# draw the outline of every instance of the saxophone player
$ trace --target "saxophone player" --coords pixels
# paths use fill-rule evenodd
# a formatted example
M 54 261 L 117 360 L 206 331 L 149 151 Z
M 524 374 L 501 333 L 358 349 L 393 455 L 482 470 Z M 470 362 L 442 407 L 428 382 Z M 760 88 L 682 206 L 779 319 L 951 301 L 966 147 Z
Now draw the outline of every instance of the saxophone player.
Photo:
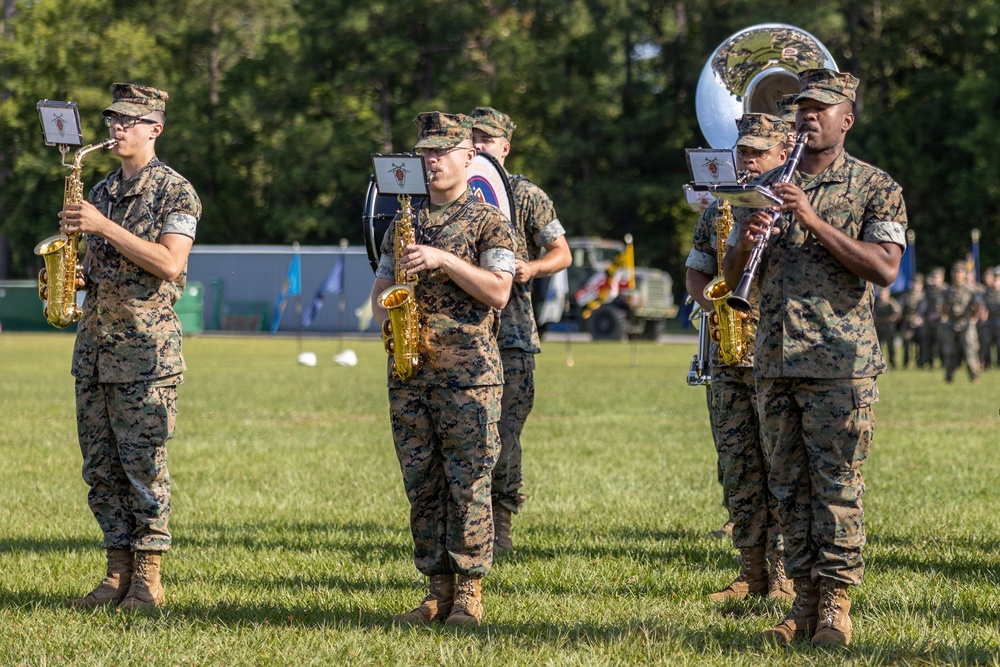
M 734 581 L 721 590 L 708 596 L 714 601 L 741 600 L 750 595 L 788 601 L 794 596 L 791 583 L 786 577 L 781 552 L 781 538 L 777 523 L 776 504 L 767 486 L 768 463 L 762 447 L 753 374 L 753 339 L 757 317 L 756 307 L 745 315 L 729 308 L 722 317 L 706 288 L 721 274 L 721 252 L 732 225 L 732 217 L 728 214 L 728 225 L 718 225 L 726 216 L 729 204 L 716 201 L 704 212 L 695 226 L 692 249 L 687 260 L 686 284 L 688 292 L 714 317 L 713 331 L 718 330 L 719 342 L 713 342 L 710 358 L 712 362 L 711 405 L 721 481 L 733 525 L 732 540 L 742 557 L 741 571 Z M 739 118 L 736 151 L 738 169 L 757 176 L 784 163 L 788 156 L 786 140 L 791 125 L 777 117 L 752 112 Z
M 389 316 L 377 297 L 392 284 L 398 269 L 419 278 L 413 288 L 420 318 L 416 349 L 422 361 L 419 371 L 407 381 L 393 375 L 389 361 L 388 388 L 392 433 L 408 500 L 416 569 L 429 578 L 429 593 L 415 609 L 392 617 L 395 624 L 445 623 L 452 625 L 479 625 L 483 616 L 481 585 L 492 564 L 494 539 L 491 502 L 491 473 L 500 449 L 498 426 L 504 372 L 496 339 L 500 312 L 508 301 L 515 271 L 515 241 L 509 222 L 498 209 L 477 199 L 468 186 L 466 171 L 476 154 L 472 141 L 472 120 L 469 116 L 436 112 L 420 113 L 414 120 L 420 134 L 414 150 L 424 155 L 430 176 L 430 198 L 412 214 L 415 244 L 407 244 L 397 263 L 393 240 L 399 215 L 385 235 L 372 293 L 373 314 L 382 323 Z
M 202 205 L 190 182 L 156 158 L 155 146 L 165 127 L 166 92 L 139 85 L 116 83 L 111 86 L 113 102 L 102 112 L 111 137 L 118 140 L 111 151 L 121 160 L 121 167 L 91 189 L 88 200 L 69 204 L 60 213 L 62 233 L 87 235 L 87 250 L 83 266 L 87 289 L 73 355 L 78 433 L 89 505 L 101 529 L 108 562 L 106 577 L 91 593 L 66 603 L 77 608 L 115 604 L 126 610 L 158 606 L 165 600 L 160 574 L 161 555 L 170 549 L 170 489 L 166 445 L 173 435 L 176 419 L 176 393 L 185 369 L 181 348 L 181 326 L 173 307 L 186 285 L 187 263 Z

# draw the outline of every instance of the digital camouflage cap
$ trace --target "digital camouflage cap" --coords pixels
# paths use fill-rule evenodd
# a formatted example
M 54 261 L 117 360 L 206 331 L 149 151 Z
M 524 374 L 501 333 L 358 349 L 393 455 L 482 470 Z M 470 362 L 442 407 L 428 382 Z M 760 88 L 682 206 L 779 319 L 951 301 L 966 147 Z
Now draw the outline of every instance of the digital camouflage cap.
M 103 115 L 117 114 L 138 117 L 142 117 L 154 111 L 165 112 L 165 103 L 169 96 L 167 92 L 158 90 L 154 88 L 128 83 L 114 83 L 110 88 L 113 98 L 112 104 L 103 110 Z
M 510 117 L 503 113 L 491 107 L 477 107 L 471 112 L 470 116 L 473 120 L 473 129 L 481 130 L 491 137 L 505 137 L 509 142 L 516 127 L 516 126 Z
M 413 149 L 428 148 L 442 149 L 454 147 L 463 141 L 471 139 L 472 119 L 468 116 L 461 114 L 450 114 L 435 111 L 418 114 L 413 120 L 418 129 L 418 140 Z
M 848 101 L 856 102 L 856 91 L 860 81 L 849 73 L 842 73 L 828 69 L 807 69 L 799 72 L 800 91 L 796 99 L 796 104 L 803 99 L 814 99 L 825 104 L 834 105 Z
M 791 127 L 789 123 L 775 116 L 761 113 L 749 113 L 742 116 L 737 122 L 739 138 L 736 142 L 736 146 L 746 146 L 763 152 L 778 144 L 784 144 L 787 140 Z
M 792 93 L 781 97 L 776 102 L 777 116 L 788 123 L 794 123 L 797 107 L 795 103 L 798 93 Z

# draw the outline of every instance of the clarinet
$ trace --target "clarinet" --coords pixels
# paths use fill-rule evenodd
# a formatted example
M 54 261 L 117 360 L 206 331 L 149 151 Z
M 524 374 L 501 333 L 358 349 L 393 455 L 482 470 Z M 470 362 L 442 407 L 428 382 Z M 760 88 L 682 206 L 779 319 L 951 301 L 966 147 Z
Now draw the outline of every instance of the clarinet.
M 775 223 L 781 215 L 781 211 L 772 211 L 770 220 L 766 227 L 765 231 L 758 240 L 752 251 L 739 284 L 726 301 L 727 305 L 736 310 L 743 312 L 749 312 L 751 308 L 749 301 L 749 293 L 761 259 L 770 237 Z M 790 181 L 796 169 L 807 140 L 807 135 L 803 132 L 798 137 L 795 145 L 778 178 L 776 183 L 785 183 Z

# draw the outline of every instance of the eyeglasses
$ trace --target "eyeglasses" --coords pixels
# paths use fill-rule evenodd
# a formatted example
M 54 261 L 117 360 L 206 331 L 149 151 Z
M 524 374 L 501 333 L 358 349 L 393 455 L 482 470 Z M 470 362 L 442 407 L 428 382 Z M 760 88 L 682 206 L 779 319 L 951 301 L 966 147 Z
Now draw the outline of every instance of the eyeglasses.
M 429 158 L 434 157 L 439 158 L 454 151 L 461 150 L 470 150 L 471 147 L 458 145 L 447 149 L 431 148 L 424 147 L 415 149 L 415 152 L 419 155 Z
M 141 118 L 123 115 L 111 115 L 104 116 L 104 123 L 109 128 L 116 124 L 121 126 L 123 130 L 128 130 L 136 125 L 136 123 L 156 124 L 158 122 L 151 119 Z

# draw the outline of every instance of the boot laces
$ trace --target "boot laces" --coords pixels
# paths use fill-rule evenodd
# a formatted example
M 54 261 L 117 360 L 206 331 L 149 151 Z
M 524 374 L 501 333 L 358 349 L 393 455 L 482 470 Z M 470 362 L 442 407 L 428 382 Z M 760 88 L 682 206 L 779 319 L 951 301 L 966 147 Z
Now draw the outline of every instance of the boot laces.
M 823 598 L 820 605 L 820 614 L 822 622 L 826 624 L 833 625 L 836 617 L 839 615 L 841 609 L 840 600 L 835 587 L 831 586 L 825 589 Z
M 466 580 L 461 582 L 456 586 L 455 597 L 454 601 L 456 606 L 463 607 L 467 607 L 474 594 L 474 584 L 472 580 Z

